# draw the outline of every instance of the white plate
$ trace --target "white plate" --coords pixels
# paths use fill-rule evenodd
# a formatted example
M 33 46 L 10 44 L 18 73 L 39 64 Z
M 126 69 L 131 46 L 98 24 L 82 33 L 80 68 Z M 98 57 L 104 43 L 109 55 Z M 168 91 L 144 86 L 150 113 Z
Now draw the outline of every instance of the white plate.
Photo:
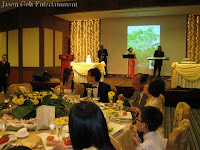
M 16 134 L 17 138 L 24 138 L 29 136 L 29 135 L 28 131 L 26 134 L 22 135 L 20 135 Z
M 7 144 L 10 142 L 14 142 L 17 138 L 14 132 L 11 132 L 7 134 L 11 134 L 13 135 L 9 135 L 9 139 L 6 143 L 0 144 L 0 149 L 1 149 Z
M 39 135 L 43 143 L 45 150 L 51 150 L 55 147 L 51 146 L 49 146 L 48 147 L 46 138 L 49 136 L 54 136 L 54 140 L 58 140 L 58 137 L 56 135 L 52 135 L 49 133 L 42 133 L 38 135 L 38 137 Z M 73 150 L 72 146 L 66 146 L 69 150 Z M 69 136 L 69 133 L 68 134 Z
M 101 99 L 97 98 L 92 98 L 91 101 L 99 101 Z M 82 101 L 87 101 L 89 100 L 85 97 L 79 99 Z
M 114 137 L 121 133 L 126 126 L 124 125 L 118 124 L 113 122 L 109 122 L 111 123 L 108 123 L 108 127 L 110 127 L 114 129 L 110 132 L 109 133 L 110 135 Z
M 101 106 L 107 109 L 114 109 L 118 108 L 118 104 L 114 103 L 115 104 L 111 107 L 107 106 L 105 106 L 106 103 L 100 103 L 100 107 Z M 109 104 L 109 103 L 106 104 L 110 105 Z

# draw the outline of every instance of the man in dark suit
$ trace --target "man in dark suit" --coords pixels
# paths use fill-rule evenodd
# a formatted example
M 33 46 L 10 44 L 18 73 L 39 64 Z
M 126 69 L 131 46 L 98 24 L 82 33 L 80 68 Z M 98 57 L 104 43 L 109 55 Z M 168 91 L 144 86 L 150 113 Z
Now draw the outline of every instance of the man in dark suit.
M 106 74 L 107 76 L 107 58 L 108 54 L 106 49 L 103 49 L 103 45 L 100 45 L 100 51 L 99 49 L 98 54 L 99 62 L 104 61 L 106 65 L 105 68 Z
M 90 69 L 88 72 L 88 74 L 87 79 L 89 84 L 85 84 L 85 88 L 93 88 L 92 92 L 92 96 L 96 98 L 99 97 L 100 97 L 100 102 L 109 102 L 108 97 L 108 92 L 112 91 L 111 90 L 111 89 L 110 85 L 106 84 L 107 83 L 100 82 L 101 74 L 99 70 L 100 69 L 95 68 L 94 69 Z M 85 89 L 84 94 L 84 96 L 87 96 L 87 89 Z
M 154 76 L 156 73 L 157 68 L 158 70 L 158 76 L 160 76 L 161 69 L 163 60 L 161 59 L 155 59 L 154 70 Z M 160 46 L 158 46 L 158 50 L 155 51 L 154 56 L 155 57 L 164 57 L 164 52 L 162 51 L 162 47 Z
M 10 73 L 10 64 L 7 60 L 7 56 L 8 55 L 4 54 L 2 56 L 2 61 L 0 61 L 0 92 L 2 92 L 2 86 L 4 90 L 4 91 L 5 95 L 7 91 L 7 83 L 8 77 Z
M 124 100 L 124 109 L 127 111 L 132 111 L 133 113 L 133 118 L 134 118 L 136 114 L 135 114 L 133 110 L 134 110 L 133 107 L 137 107 L 141 110 L 144 106 L 146 102 L 147 96 L 143 91 L 144 90 L 144 86 L 146 83 L 147 76 L 143 74 L 139 73 L 138 74 L 137 73 L 133 79 L 133 80 L 132 84 L 135 91 L 131 97 L 129 99 L 124 97 L 122 94 L 118 95 L 118 99 L 120 99 Z

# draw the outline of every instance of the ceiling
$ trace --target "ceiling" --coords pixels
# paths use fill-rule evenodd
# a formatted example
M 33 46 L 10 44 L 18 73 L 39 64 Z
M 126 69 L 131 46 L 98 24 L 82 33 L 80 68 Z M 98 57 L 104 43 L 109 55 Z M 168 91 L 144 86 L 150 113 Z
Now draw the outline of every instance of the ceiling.
M 120 10 L 104 11 L 86 12 L 77 13 L 65 14 L 56 15 L 56 16 L 64 19 L 70 21 L 84 20 L 97 19 L 106 19 L 115 18 L 134 17 L 152 16 L 177 15 L 198 14 L 200 14 L 200 5 L 192 5 L 190 6 L 182 6 L 164 7 L 156 7 L 142 8 L 128 9 Z

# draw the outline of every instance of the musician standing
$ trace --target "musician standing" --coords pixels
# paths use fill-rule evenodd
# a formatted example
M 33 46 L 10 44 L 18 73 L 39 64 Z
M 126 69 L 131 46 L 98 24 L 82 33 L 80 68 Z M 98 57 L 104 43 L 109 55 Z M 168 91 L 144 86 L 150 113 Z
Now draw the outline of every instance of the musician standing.
M 103 45 L 100 45 L 100 51 L 99 49 L 98 54 L 99 62 L 104 61 L 106 65 L 105 67 L 106 75 L 107 77 L 107 58 L 108 54 L 106 49 L 103 49 Z
M 158 76 L 160 76 L 161 69 L 163 60 L 161 59 L 155 59 L 154 70 L 154 74 L 155 76 L 156 72 L 158 68 Z M 158 50 L 155 51 L 154 56 L 155 57 L 164 57 L 164 52 L 162 51 L 162 47 L 160 46 L 158 46 Z

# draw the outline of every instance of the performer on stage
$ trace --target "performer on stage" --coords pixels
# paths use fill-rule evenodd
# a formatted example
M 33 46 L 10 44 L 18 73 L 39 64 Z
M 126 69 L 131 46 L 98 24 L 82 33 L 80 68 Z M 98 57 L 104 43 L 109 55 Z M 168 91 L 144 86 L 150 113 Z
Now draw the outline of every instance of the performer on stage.
M 129 58 L 128 63 L 128 76 L 131 78 L 133 78 L 135 75 L 134 69 L 135 65 L 136 54 L 134 52 L 133 54 L 133 49 L 131 46 L 128 50 L 129 54 L 128 52 L 128 55 L 134 55 L 134 60 L 133 58 Z
M 154 74 L 153 75 L 157 74 L 156 73 L 157 68 L 158 70 L 158 76 L 160 76 L 161 69 L 163 60 L 161 58 L 160 60 L 156 59 L 155 58 L 154 70 Z M 158 46 L 158 50 L 155 51 L 154 56 L 155 57 L 164 57 L 164 52 L 162 51 L 162 47 L 160 46 Z
M 107 77 L 107 55 L 108 57 L 107 49 L 103 49 L 103 45 L 100 45 L 100 51 L 99 49 L 98 54 L 99 62 L 104 61 L 106 65 L 105 67 L 106 75 Z
M 7 60 L 7 56 L 8 55 L 4 54 L 2 56 L 2 61 L 0 61 L 0 92 L 2 92 L 2 86 L 4 90 L 4 91 L 5 95 L 7 91 L 7 83 L 8 77 L 10 73 L 10 64 Z

